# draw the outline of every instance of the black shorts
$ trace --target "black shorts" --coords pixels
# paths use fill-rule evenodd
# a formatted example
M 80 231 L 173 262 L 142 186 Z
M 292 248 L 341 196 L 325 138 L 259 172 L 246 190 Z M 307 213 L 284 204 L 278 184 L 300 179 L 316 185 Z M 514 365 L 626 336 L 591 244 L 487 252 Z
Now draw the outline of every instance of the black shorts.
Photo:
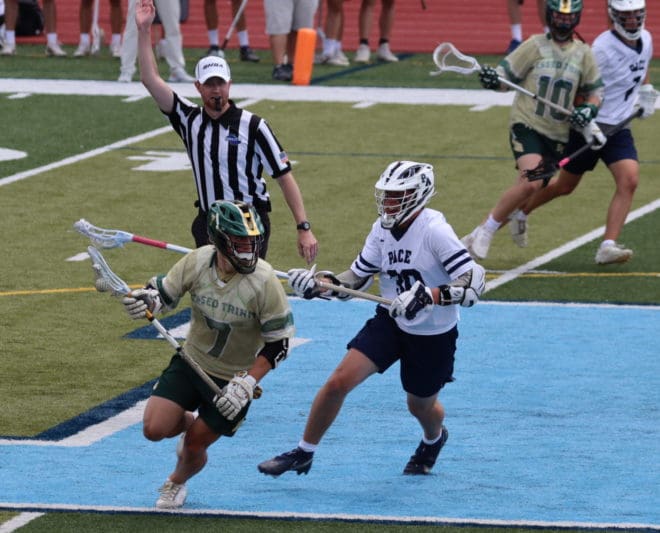
M 414 335 L 402 331 L 384 308 L 378 306 L 375 316 L 367 321 L 363 327 L 346 347 L 357 349 L 372 361 L 378 368 L 379 373 L 383 373 L 398 360 L 400 361 L 400 378 L 404 391 L 423 398 L 434 395 L 447 383 L 453 381 L 454 356 L 458 331 L 456 326 L 444 333 L 436 335 Z
M 238 414 L 234 420 L 228 420 L 221 415 L 212 401 L 215 394 L 209 387 L 179 355 L 175 354 L 170 361 L 169 365 L 162 373 L 153 390 L 152 395 L 169 399 L 188 411 L 198 410 L 199 416 L 216 434 L 232 437 L 242 423 L 250 407 L 250 403 Z M 212 380 L 221 388 L 227 385 L 227 381 L 211 376 Z
M 638 155 L 630 128 L 625 128 L 608 137 L 605 145 L 599 150 L 587 150 L 570 162 L 564 168 L 572 174 L 581 175 L 594 169 L 600 159 L 608 166 L 613 163 L 626 159 L 638 160 Z M 571 130 L 569 139 L 566 149 L 566 155 L 570 155 L 586 144 L 584 138 L 578 131 Z M 603 133 L 607 133 L 607 125 L 600 125 Z

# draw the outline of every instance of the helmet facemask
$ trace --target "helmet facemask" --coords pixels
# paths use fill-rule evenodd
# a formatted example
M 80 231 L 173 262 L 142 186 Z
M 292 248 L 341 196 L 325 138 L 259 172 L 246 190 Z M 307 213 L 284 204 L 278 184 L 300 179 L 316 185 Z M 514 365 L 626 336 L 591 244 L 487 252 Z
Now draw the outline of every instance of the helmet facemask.
M 378 212 L 381 220 L 381 227 L 388 229 L 401 225 L 409 220 L 426 204 L 435 193 L 433 169 L 431 165 L 406 161 L 399 161 L 389 165 L 375 185 L 375 194 Z
M 247 274 L 254 272 L 259 256 L 263 239 L 263 226 L 254 208 L 242 202 L 218 201 L 213 203 L 209 211 L 208 221 L 209 236 L 216 248 L 229 262 L 238 273 Z
M 579 25 L 582 8 L 582 0 L 548 0 L 546 3 L 546 23 L 554 40 L 558 42 L 566 42 L 571 40 L 575 29 Z
M 616 32 L 623 38 L 631 41 L 635 41 L 640 38 L 644 25 L 646 14 L 646 9 L 645 0 L 610 0 L 608 3 L 608 13 Z

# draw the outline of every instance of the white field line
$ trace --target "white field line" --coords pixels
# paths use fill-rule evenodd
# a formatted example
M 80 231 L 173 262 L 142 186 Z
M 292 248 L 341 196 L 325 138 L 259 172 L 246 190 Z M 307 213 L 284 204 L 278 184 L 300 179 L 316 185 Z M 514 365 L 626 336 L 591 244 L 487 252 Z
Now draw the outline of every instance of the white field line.
M 239 511 L 216 509 L 190 509 L 158 510 L 152 507 L 107 506 L 0 502 L 0 510 L 26 510 L 46 512 L 50 511 L 95 512 L 112 514 L 119 513 L 136 513 L 150 515 L 170 515 L 185 516 L 282 519 L 315 520 L 328 520 L 373 523 L 421 524 L 444 525 L 546 528 L 640 530 L 660 531 L 660 524 L 625 522 L 619 523 L 563 521 L 509 520 L 469 518 L 455 518 L 420 516 L 392 516 L 374 515 L 284 512 L 271 512 Z
M 44 513 L 36 512 L 25 512 L 1 524 L 0 525 L 0 533 L 10 533 L 15 531 L 19 529 L 30 522 L 44 515 Z

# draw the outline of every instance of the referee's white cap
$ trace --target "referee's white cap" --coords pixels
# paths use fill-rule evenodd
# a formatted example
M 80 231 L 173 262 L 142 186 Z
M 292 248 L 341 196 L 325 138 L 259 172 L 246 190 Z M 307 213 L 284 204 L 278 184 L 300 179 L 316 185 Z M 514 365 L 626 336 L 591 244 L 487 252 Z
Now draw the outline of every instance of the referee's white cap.
M 195 68 L 195 77 L 201 84 L 213 77 L 219 77 L 225 81 L 231 81 L 231 74 L 229 66 L 225 59 L 215 56 L 208 56 L 199 60 Z

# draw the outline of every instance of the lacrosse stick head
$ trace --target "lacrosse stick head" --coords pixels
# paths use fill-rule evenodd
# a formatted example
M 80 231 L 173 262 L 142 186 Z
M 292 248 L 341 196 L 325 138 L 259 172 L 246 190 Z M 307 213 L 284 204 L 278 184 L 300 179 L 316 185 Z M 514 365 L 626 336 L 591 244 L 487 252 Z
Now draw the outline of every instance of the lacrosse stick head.
M 559 168 L 556 161 L 543 158 L 535 168 L 526 170 L 524 172 L 524 176 L 530 181 L 537 181 L 542 180 L 546 181 L 553 177 L 553 176 Z
M 95 277 L 95 287 L 98 292 L 109 292 L 114 296 L 121 296 L 129 294 L 131 291 L 127 284 L 112 271 L 99 250 L 92 246 L 88 246 L 88 253 L 92 261 L 92 267 Z
M 126 242 L 130 242 L 131 236 L 119 230 L 109 230 L 101 228 L 95 226 L 85 219 L 81 219 L 72 225 L 76 231 L 89 238 L 95 247 L 105 249 L 120 247 Z
M 437 75 L 447 71 L 468 75 L 480 70 L 481 68 L 476 58 L 461 53 L 452 43 L 444 42 L 437 46 L 433 53 L 433 60 L 439 70 L 430 72 L 431 75 Z

